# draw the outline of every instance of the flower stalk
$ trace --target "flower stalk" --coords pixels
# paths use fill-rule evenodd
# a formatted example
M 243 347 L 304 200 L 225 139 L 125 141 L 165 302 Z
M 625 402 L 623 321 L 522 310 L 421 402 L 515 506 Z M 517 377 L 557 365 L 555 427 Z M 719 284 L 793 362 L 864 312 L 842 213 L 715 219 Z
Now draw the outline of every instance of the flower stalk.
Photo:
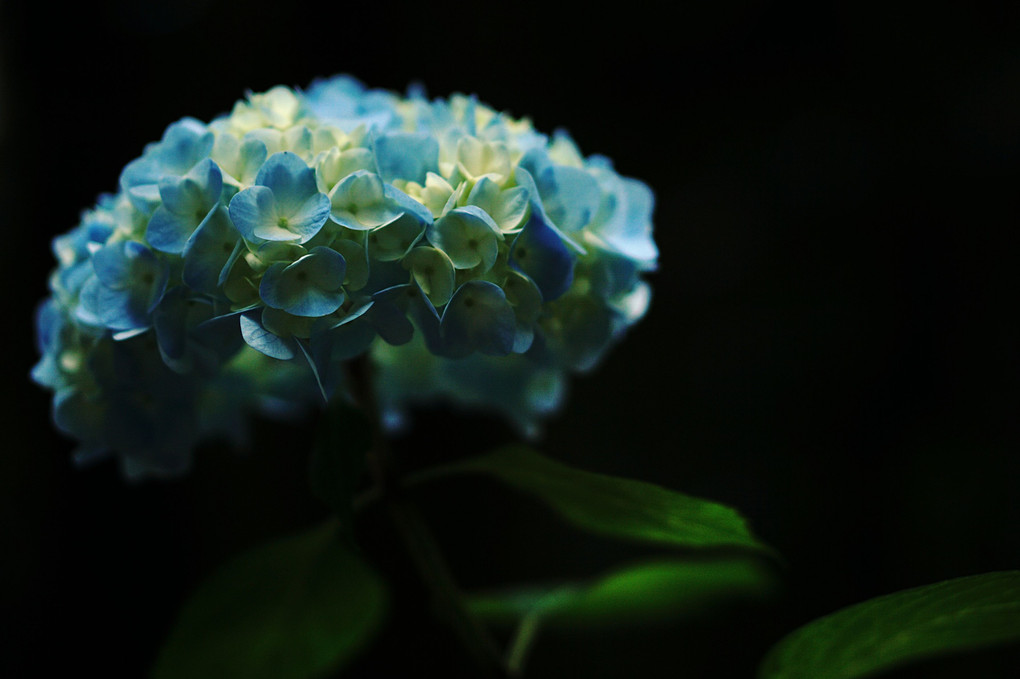
M 351 395 L 371 422 L 373 446 L 367 455 L 367 466 L 375 484 L 369 492 L 371 496 L 382 501 L 421 578 L 431 594 L 438 613 L 449 624 L 484 676 L 495 677 L 511 676 L 504 663 L 499 646 L 486 626 L 472 614 L 465 604 L 464 597 L 452 574 L 439 546 L 416 506 L 407 496 L 401 485 L 399 472 L 389 450 L 387 439 L 382 429 L 371 386 L 371 366 L 365 357 L 348 362 L 348 375 Z

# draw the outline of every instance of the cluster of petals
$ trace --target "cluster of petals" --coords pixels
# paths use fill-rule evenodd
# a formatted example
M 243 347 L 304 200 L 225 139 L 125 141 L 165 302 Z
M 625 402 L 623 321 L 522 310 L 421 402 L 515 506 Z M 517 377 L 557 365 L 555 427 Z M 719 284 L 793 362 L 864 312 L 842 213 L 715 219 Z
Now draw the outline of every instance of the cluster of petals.
M 214 432 L 243 439 L 246 411 L 295 412 L 343 388 L 343 362 L 368 353 L 387 425 L 399 426 L 411 405 L 443 401 L 497 411 L 529 434 L 561 402 L 568 372 L 589 370 L 647 307 L 650 294 L 642 275 L 656 266 L 657 252 L 652 235 L 652 193 L 643 182 L 620 176 L 606 157 L 583 157 L 565 132 L 550 137 L 465 95 L 432 100 L 416 89 L 405 96 L 367 88 L 348 76 L 317 81 L 304 92 L 281 86 L 238 102 L 231 112 L 207 124 L 188 117 L 177 122 L 122 171 L 117 193 L 102 196 L 74 230 L 53 240 L 58 264 L 36 321 L 40 359 L 32 375 L 53 392 L 56 425 L 79 441 L 80 460 L 116 452 L 129 477 L 179 473 L 188 467 L 195 443 Z

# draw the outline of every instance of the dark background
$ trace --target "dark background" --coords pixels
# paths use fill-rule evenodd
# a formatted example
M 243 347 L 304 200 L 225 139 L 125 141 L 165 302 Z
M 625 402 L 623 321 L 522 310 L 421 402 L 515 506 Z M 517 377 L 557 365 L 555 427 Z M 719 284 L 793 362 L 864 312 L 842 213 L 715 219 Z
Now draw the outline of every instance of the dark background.
M 4 447 L 0 456 L 1 674 L 34 678 L 72 669 L 128 677 L 144 675 L 185 594 L 218 563 L 248 546 L 312 523 L 325 514 L 306 491 L 304 474 L 312 423 L 256 423 L 260 447 L 241 458 L 210 444 L 198 452 L 194 471 L 180 482 L 126 485 L 112 463 L 79 472 L 68 463 L 72 444 L 51 430 L 48 394 L 30 383 L 32 308 L 45 294 L 52 236 L 68 231 L 100 192 L 115 190 L 120 168 L 184 114 L 209 121 L 246 93 L 347 71 L 374 87 L 400 90 L 420 80 L 434 97 L 471 91 L 496 108 L 531 117 L 542 132 L 566 126 L 584 152 L 610 155 L 621 173 L 646 180 L 657 193 L 656 238 L 662 253 L 651 312 L 595 373 L 576 380 L 566 409 L 549 423 L 542 451 L 584 468 L 639 478 L 737 506 L 786 560 L 776 597 L 687 621 L 609 634 L 551 634 L 540 637 L 530 664 L 533 675 L 750 677 L 761 655 L 788 630 L 845 605 L 891 591 L 957 576 L 1020 567 L 1017 500 L 1020 325 L 1017 320 L 1018 182 L 1020 175 L 1020 46 L 1017 11 L 976 4 L 870 11 L 853 2 L 793 6 L 752 0 L 660 9 L 633 3 L 588 6 L 583 12 L 500 3 L 471 5 L 335 3 L 326 6 L 209 0 L 86 3 L 64 6 L 18 0 L 0 6 L 0 221 L 5 239 Z M 444 484 L 420 500 L 461 581 L 470 586 L 597 572 L 637 552 L 563 529 L 541 508 L 481 482 Z M 427 606 L 383 518 L 369 512 L 358 531 L 375 564 L 396 582 L 392 626 L 353 667 L 350 676 L 377 676 L 432 667 L 455 676 L 466 668 L 453 638 L 427 621 Z M 431 411 L 397 449 L 412 465 L 433 457 L 468 453 L 509 434 L 499 422 Z M 889 676 L 1014 676 L 1019 654 L 1010 649 L 931 663 Z

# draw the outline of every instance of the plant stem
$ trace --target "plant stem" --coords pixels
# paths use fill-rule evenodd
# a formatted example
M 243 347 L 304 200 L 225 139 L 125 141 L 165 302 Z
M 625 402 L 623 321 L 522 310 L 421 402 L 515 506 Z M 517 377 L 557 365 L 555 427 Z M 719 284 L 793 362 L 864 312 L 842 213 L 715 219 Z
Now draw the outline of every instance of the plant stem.
M 351 362 L 349 372 L 351 392 L 357 403 L 363 408 L 373 426 L 373 446 L 366 461 L 376 483 L 372 495 L 381 499 L 385 505 L 394 524 L 419 573 L 429 589 L 437 607 L 486 676 L 503 677 L 508 676 L 499 648 L 489 631 L 469 610 L 438 545 L 417 508 L 404 493 L 380 423 L 380 419 L 371 384 L 370 365 L 363 357 Z
M 390 514 L 421 574 L 430 588 L 441 614 L 453 628 L 463 644 L 472 655 L 479 667 L 492 676 L 505 676 L 498 647 L 486 628 L 470 612 L 464 604 L 464 599 L 436 543 L 415 507 L 405 499 L 391 499 L 387 501 Z
M 515 635 L 511 642 L 507 653 L 506 668 L 509 677 L 519 677 L 523 675 L 524 667 L 528 653 L 537 635 L 541 620 L 538 608 L 525 615 L 519 624 Z

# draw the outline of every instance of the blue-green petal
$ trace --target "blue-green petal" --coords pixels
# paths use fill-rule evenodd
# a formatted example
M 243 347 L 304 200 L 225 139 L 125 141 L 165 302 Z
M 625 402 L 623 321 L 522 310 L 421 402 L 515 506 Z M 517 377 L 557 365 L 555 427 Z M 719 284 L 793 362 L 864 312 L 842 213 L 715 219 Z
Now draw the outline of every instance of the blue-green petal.
M 428 240 L 449 257 L 457 269 L 470 269 L 480 266 L 482 271 L 488 271 L 495 263 L 502 238 L 499 228 L 489 215 L 476 206 L 471 205 L 453 209 L 429 226 L 427 232 Z
M 331 210 L 330 216 L 332 220 L 341 225 L 354 230 L 368 230 L 390 222 L 401 214 L 402 210 L 394 208 L 386 199 L 385 184 L 377 174 L 362 169 L 352 173 L 336 184 L 330 192 Z
M 486 355 L 505 356 L 513 351 L 516 331 L 516 316 L 503 291 L 493 283 L 481 280 L 474 280 L 461 285 L 445 309 L 442 317 L 441 328 L 445 351 L 451 357 L 467 356 L 476 351 Z
M 256 177 L 256 184 L 267 187 L 273 192 L 281 212 L 290 215 L 298 211 L 307 199 L 318 192 L 314 171 L 295 153 L 287 151 L 272 154 L 261 167 Z
M 158 182 L 165 177 L 183 175 L 209 154 L 214 144 L 214 135 L 204 124 L 194 118 L 185 118 L 168 126 L 161 141 L 147 147 L 142 156 L 126 166 L 120 176 L 120 186 L 137 210 L 147 214 L 158 206 L 160 199 Z
M 123 241 L 107 245 L 97 251 L 93 257 L 93 267 L 96 274 L 95 283 L 91 283 L 88 295 L 83 295 L 83 302 L 89 304 L 101 323 L 108 328 L 115 331 L 141 330 L 151 324 L 150 315 L 162 297 L 168 283 L 169 271 L 168 266 L 143 244 L 133 241 Z
M 321 317 L 332 313 L 340 307 L 344 299 L 342 287 L 346 268 L 345 260 L 341 254 L 329 248 L 320 246 L 290 264 L 279 262 L 272 264 L 263 275 L 259 289 L 260 297 L 271 308 L 283 310 L 296 316 L 311 317 Z
M 258 242 L 262 239 L 256 235 L 257 231 L 261 232 L 270 231 L 279 226 L 279 219 L 277 215 L 275 198 L 272 190 L 264 186 L 252 186 L 236 194 L 229 203 L 229 215 L 231 220 L 244 239 L 250 242 Z
M 380 291 L 373 296 L 374 303 L 369 315 L 380 336 L 389 344 L 400 345 L 410 341 L 416 328 L 421 332 L 426 344 L 432 351 L 439 352 L 441 344 L 439 317 L 434 307 L 417 285 L 413 283 L 394 286 Z
M 600 206 L 601 194 L 597 181 L 583 169 L 572 167 L 554 165 L 546 170 L 536 181 L 548 214 L 559 228 L 568 233 L 580 230 L 588 224 Z
M 290 360 L 296 355 L 290 338 L 282 338 L 266 329 L 261 320 L 261 310 L 255 309 L 240 315 L 239 320 L 242 337 L 249 346 L 267 356 L 282 360 Z
M 513 242 L 510 252 L 510 264 L 533 280 L 541 292 L 544 300 L 551 301 L 563 295 L 569 288 L 573 280 L 573 274 L 576 256 L 566 245 L 557 232 L 549 225 L 538 211 L 533 211 L 525 226 Z
M 380 175 L 386 183 L 397 179 L 413 181 L 423 185 L 427 172 L 438 172 L 439 146 L 437 139 L 431 135 L 423 133 L 399 132 L 389 132 L 375 137 L 373 146 Z
M 317 192 L 302 203 L 288 216 L 287 229 L 299 236 L 298 242 L 303 244 L 307 242 L 318 233 L 329 217 L 331 206 L 330 200 L 325 194 Z
M 372 230 L 368 236 L 367 244 L 369 258 L 384 261 L 394 261 L 402 258 L 411 250 L 424 234 L 425 226 L 421 221 L 411 214 L 406 213 L 389 223 Z
M 609 171 L 600 174 L 600 181 L 606 194 L 605 204 L 602 210 L 605 216 L 592 227 L 593 232 L 619 254 L 635 261 L 645 271 L 655 269 L 658 251 L 652 235 L 652 214 L 654 207 L 654 193 L 644 182 L 620 176 L 611 171 L 611 165 L 604 161 Z
M 202 223 L 186 243 L 183 253 L 184 263 L 182 273 L 182 281 L 194 290 L 217 296 L 221 294 L 221 274 L 233 255 L 240 238 L 240 234 L 228 217 L 227 209 L 220 205 Z
M 255 185 L 240 192 L 231 199 L 229 209 L 230 217 L 246 240 L 253 243 L 272 241 L 305 243 L 315 236 L 328 218 L 330 206 L 328 197 L 318 191 L 314 170 L 292 152 L 280 152 L 270 156 L 259 171 Z
M 165 177 L 159 183 L 162 205 L 156 209 L 147 226 L 146 239 L 152 247 L 160 251 L 175 254 L 182 252 L 188 239 L 196 229 L 208 216 L 211 210 L 218 205 L 223 187 L 222 173 L 211 159 L 206 158 L 183 177 Z

